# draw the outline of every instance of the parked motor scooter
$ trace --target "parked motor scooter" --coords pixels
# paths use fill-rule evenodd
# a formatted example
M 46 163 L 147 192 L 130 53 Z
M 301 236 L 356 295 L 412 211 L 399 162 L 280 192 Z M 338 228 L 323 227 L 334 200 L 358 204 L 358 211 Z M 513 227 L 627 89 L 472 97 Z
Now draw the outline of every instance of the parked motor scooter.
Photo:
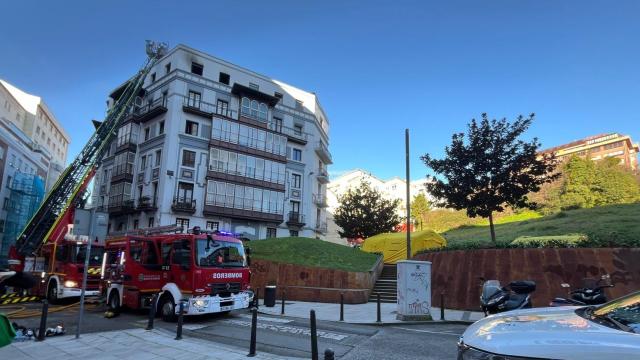
M 482 282 L 482 293 L 480 297 L 481 309 L 485 315 L 525 308 L 532 308 L 532 303 L 530 294 L 535 291 L 536 285 L 534 281 L 513 281 L 503 288 L 498 280 L 487 280 L 480 278 Z
M 574 306 L 597 305 L 606 303 L 608 300 L 604 290 L 605 288 L 614 287 L 614 285 L 610 283 L 610 275 L 604 275 L 598 280 L 587 278 L 583 279 L 583 288 L 570 291 L 571 286 L 567 283 L 562 283 L 560 286 L 567 289 L 568 297 L 564 298 L 560 297 L 556 297 L 550 302 L 549 306 Z

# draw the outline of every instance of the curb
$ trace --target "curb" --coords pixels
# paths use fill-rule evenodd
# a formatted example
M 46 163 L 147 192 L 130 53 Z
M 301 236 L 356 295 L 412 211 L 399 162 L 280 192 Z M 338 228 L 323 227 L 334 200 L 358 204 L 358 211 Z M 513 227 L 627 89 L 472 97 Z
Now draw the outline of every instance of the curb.
M 349 321 L 329 320 L 318 319 L 318 321 L 338 323 L 343 323 L 353 325 L 383 326 L 404 325 L 416 325 L 425 324 L 434 325 L 432 324 L 447 325 L 457 324 L 460 325 L 470 325 L 476 322 L 471 320 L 446 320 L 442 321 L 438 320 L 418 321 L 390 322 L 353 322 Z M 289 315 L 274 314 L 258 310 L 258 314 L 273 316 L 278 318 L 287 317 L 299 319 L 303 319 L 307 320 L 307 317 L 301 317 Z

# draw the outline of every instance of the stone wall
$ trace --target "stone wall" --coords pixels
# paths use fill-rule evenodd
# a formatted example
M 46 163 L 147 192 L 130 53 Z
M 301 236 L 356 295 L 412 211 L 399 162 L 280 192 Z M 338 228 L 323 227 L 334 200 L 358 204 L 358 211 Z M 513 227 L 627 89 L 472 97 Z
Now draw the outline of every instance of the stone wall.
M 269 284 L 278 286 L 277 295 L 278 300 L 282 295 L 282 288 L 286 289 L 286 300 L 338 303 L 340 299 L 340 292 L 344 293 L 345 303 L 350 304 L 366 303 L 370 293 L 383 267 L 382 257 L 381 256 L 369 272 L 349 272 L 341 270 L 313 267 L 290 264 L 277 263 L 264 260 L 252 259 L 251 268 L 252 273 L 251 286 L 255 289 L 260 289 L 260 298 L 264 296 L 264 287 Z
M 445 307 L 458 309 L 479 310 L 480 282 L 477 278 L 498 279 L 504 285 L 513 280 L 535 280 L 538 289 L 532 294 L 533 307 L 546 306 L 554 296 L 566 296 L 566 290 L 559 285 L 564 282 L 571 284 L 572 289 L 582 287 L 582 278 L 598 278 L 604 274 L 609 274 L 615 287 L 604 290 L 610 300 L 640 289 L 640 248 L 573 248 L 571 249 L 495 249 L 460 251 L 445 251 L 418 255 L 413 259 L 432 261 L 432 294 L 433 306 L 440 306 L 440 291 L 445 290 Z

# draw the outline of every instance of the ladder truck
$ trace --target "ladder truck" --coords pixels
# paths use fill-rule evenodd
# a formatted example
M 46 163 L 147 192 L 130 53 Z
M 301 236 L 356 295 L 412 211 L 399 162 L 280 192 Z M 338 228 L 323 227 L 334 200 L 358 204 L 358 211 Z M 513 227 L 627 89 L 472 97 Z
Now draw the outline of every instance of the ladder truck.
M 86 243 L 66 235 L 69 225 L 73 223 L 74 209 L 83 204 L 87 187 L 108 148 L 117 135 L 117 131 L 135 105 L 136 99 L 143 89 L 144 81 L 150 70 L 166 53 L 167 44 L 147 41 L 146 50 L 148 56 L 143 67 L 125 83 L 122 94 L 108 111 L 104 121 L 98 125 L 94 133 L 74 160 L 63 172 L 18 237 L 9 252 L 9 269 L 20 275 L 30 274 L 40 279 L 39 284 L 32 288 L 33 293 L 40 295 L 46 294 L 51 302 L 56 302 L 59 298 L 76 296 L 80 296 L 85 261 Z M 95 244 L 91 252 L 87 277 L 86 295 L 100 295 L 100 264 L 104 250 L 103 246 Z

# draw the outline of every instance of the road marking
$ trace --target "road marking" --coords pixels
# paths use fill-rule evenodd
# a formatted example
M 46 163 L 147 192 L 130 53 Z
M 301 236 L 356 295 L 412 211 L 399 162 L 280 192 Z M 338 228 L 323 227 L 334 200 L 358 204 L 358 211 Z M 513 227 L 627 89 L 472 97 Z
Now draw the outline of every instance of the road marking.
M 293 320 L 284 319 L 268 317 L 258 316 L 259 321 L 260 320 L 278 323 L 289 323 L 293 321 Z M 243 318 L 251 319 L 253 317 L 250 315 L 241 315 L 242 319 Z
M 448 335 L 459 336 L 462 334 L 457 333 L 453 333 L 449 331 L 431 331 L 418 329 L 414 329 L 399 327 L 394 327 L 392 328 L 399 329 L 409 331 L 419 332 L 426 333 L 436 334 L 443 335 Z
M 307 329 L 289 326 L 270 324 L 258 323 L 257 326 L 258 329 L 263 329 L 270 330 L 278 332 L 284 332 L 294 334 L 305 335 L 310 336 L 311 334 L 310 329 Z M 347 335 L 338 334 L 320 330 L 316 332 L 318 337 L 340 341 L 348 337 Z M 251 322 L 236 320 L 224 320 L 224 322 L 229 323 L 235 325 L 247 327 L 251 327 Z
M 183 325 L 183 328 L 187 330 L 196 330 L 204 328 L 210 326 L 209 324 L 193 324 L 189 325 Z

